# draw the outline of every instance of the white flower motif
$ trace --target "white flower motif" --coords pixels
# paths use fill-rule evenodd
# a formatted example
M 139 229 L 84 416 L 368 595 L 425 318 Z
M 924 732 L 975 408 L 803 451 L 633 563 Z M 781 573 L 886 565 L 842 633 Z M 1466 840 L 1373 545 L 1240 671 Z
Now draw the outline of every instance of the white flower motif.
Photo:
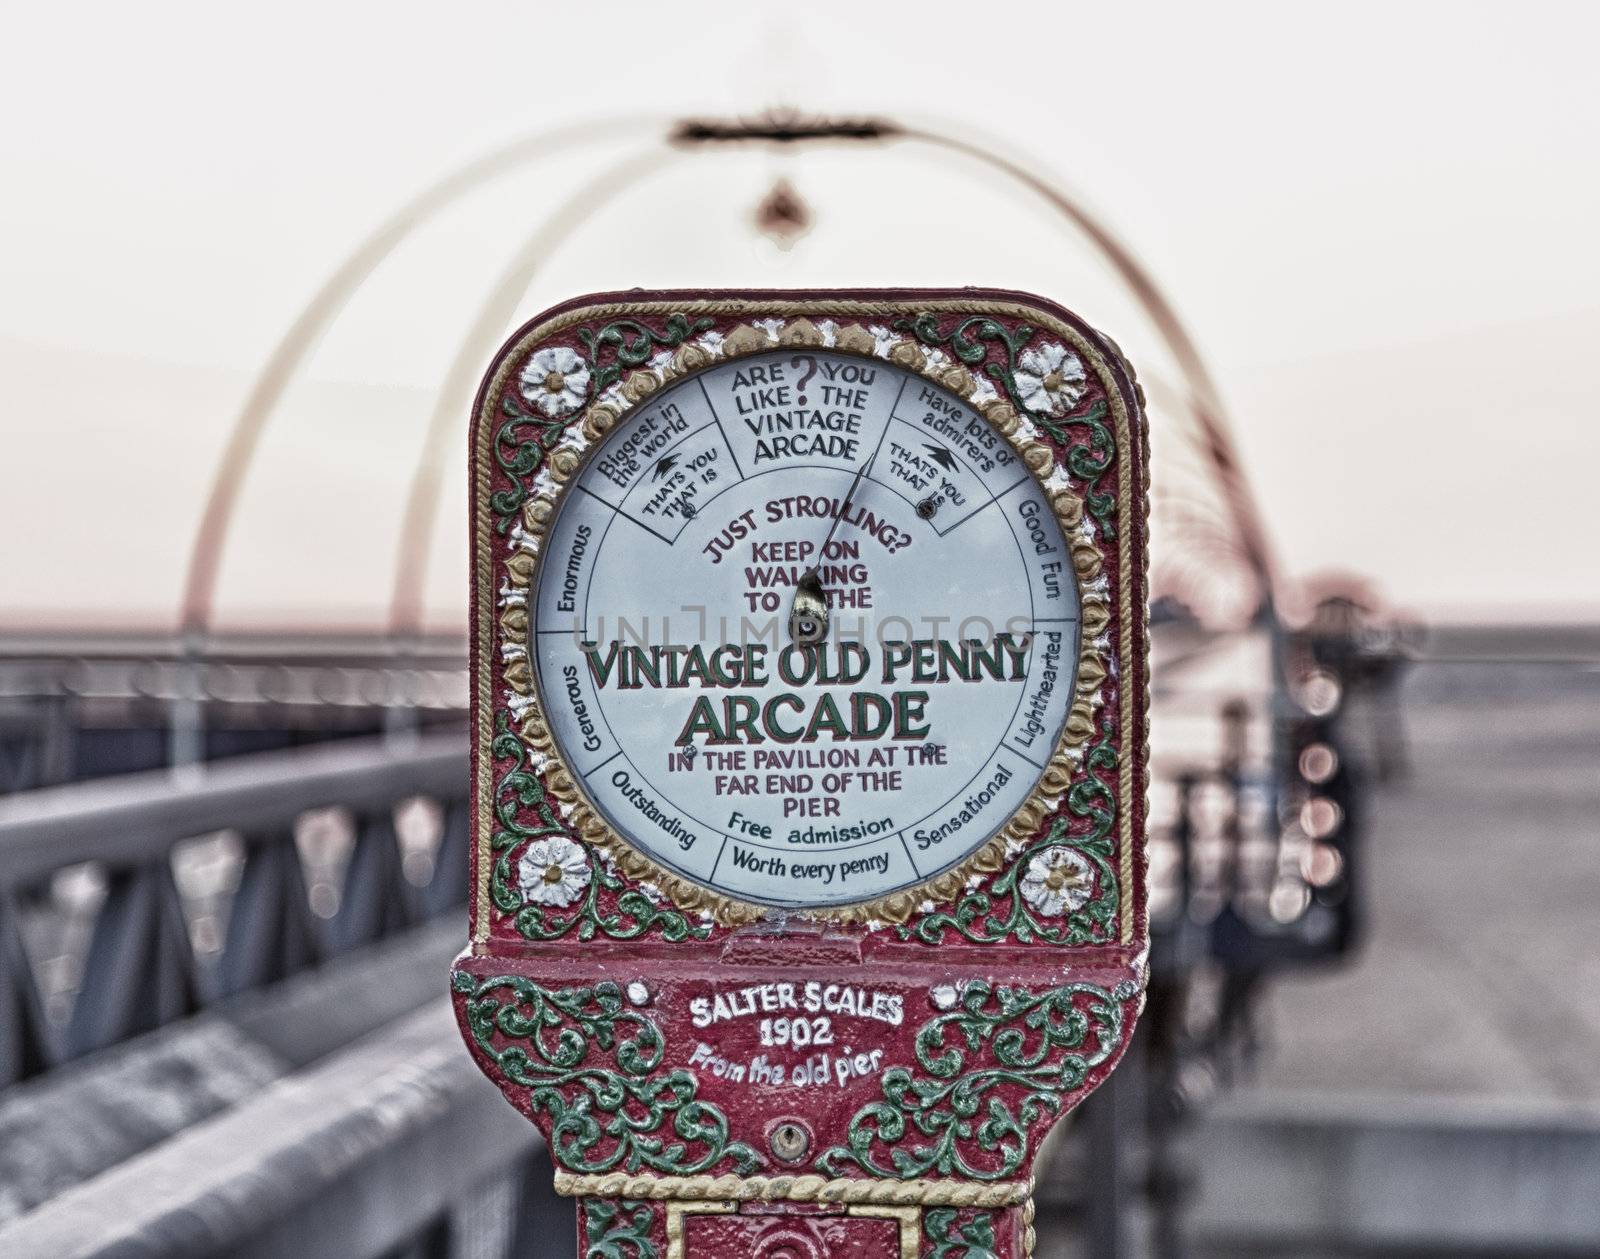
M 526 401 L 547 416 L 554 418 L 571 414 L 584 404 L 590 380 L 590 372 L 579 355 L 572 348 L 556 346 L 544 348 L 533 355 L 519 376 L 520 392 Z
M 880 357 L 887 357 L 893 346 L 901 340 L 900 335 L 883 325 L 869 325 L 867 330 L 874 340 L 873 355 Z
M 1060 416 L 1077 403 L 1085 391 L 1087 380 L 1085 368 L 1077 355 L 1059 343 L 1047 342 L 1021 355 L 1014 378 L 1023 403 L 1031 410 Z
M 518 881 L 525 903 L 563 908 L 573 903 L 588 885 L 591 877 L 590 866 L 582 848 L 577 844 L 563 837 L 553 837 L 528 844 L 518 862 Z
M 514 691 L 508 691 L 506 695 L 507 705 L 512 714 L 513 720 L 521 722 L 528 712 L 535 707 L 536 701 L 531 697 L 521 695 Z
M 1068 847 L 1056 846 L 1042 851 L 1031 859 L 1020 882 L 1020 890 L 1026 901 L 1039 913 L 1053 916 L 1079 909 L 1088 902 L 1093 890 L 1095 872 L 1092 863 L 1081 853 Z
M 784 320 L 776 317 L 765 318 L 751 321 L 753 326 L 764 331 L 770 340 L 776 341 L 785 325 Z

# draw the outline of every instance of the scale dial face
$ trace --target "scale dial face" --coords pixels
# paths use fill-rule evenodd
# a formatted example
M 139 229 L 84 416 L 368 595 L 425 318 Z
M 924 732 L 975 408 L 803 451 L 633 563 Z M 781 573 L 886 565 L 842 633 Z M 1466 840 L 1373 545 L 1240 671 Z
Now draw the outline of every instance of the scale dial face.
M 794 910 L 832 910 L 871 901 L 935 878 L 978 851 L 1031 795 L 1055 751 L 1072 701 L 1079 646 L 1079 602 L 1070 549 L 1046 490 L 1007 439 L 960 397 L 893 363 L 826 350 L 780 351 L 740 358 L 677 381 L 622 415 L 567 485 L 544 541 L 531 595 L 535 681 L 551 735 L 586 797 L 629 846 L 682 878 L 738 901 Z M 825 639 L 797 642 L 791 620 L 797 590 L 814 579 L 828 608 Z

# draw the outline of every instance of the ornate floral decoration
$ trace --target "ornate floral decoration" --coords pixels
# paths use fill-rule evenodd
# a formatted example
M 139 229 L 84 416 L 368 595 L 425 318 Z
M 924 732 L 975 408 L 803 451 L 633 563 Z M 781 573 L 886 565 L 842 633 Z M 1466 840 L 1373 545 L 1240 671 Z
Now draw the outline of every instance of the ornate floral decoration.
M 1106 348 L 1033 309 L 977 300 L 929 301 L 895 319 L 895 302 L 729 300 L 582 308 L 531 330 L 519 342 L 535 350 L 510 353 L 484 395 L 496 418 L 479 431 L 507 484 L 479 481 L 479 509 L 509 550 L 503 562 L 479 549 L 479 587 L 496 591 L 494 619 L 480 624 L 480 641 L 488 645 L 493 626 L 513 725 L 500 717 L 479 761 L 481 774 L 497 773 L 484 867 L 476 921 L 480 939 L 488 933 L 491 904 L 527 939 L 658 936 L 677 940 L 755 919 L 765 913 L 681 879 L 632 849 L 597 814 L 563 760 L 540 713 L 527 651 L 528 596 L 544 532 L 584 455 L 628 410 L 671 381 L 720 361 L 790 346 L 818 347 L 886 359 L 960 395 L 1010 441 L 1046 489 L 1070 544 L 1082 612 L 1074 700 L 1060 741 L 1036 790 L 1005 829 L 956 868 L 915 889 L 816 916 L 895 924 L 901 937 L 935 944 L 952 931 L 972 941 L 1075 944 L 1131 940 L 1132 831 L 1115 806 L 1133 790 L 1133 766 L 1116 751 L 1122 735 L 1140 721 L 1110 661 L 1127 658 L 1138 576 L 1122 556 L 1118 573 L 1107 573 L 1101 547 L 1118 539 L 1118 506 L 1138 469 L 1118 460 L 1117 432 L 1131 421 L 1109 372 Z M 560 893 L 524 898 L 510 876 L 529 844 L 554 835 L 581 844 L 592 874 L 580 889 L 576 869 Z M 582 387 L 585 407 L 566 411 L 568 394 Z M 741 308 L 775 313 L 735 324 Z M 489 694 L 478 695 L 481 722 L 493 708 Z M 570 338 L 578 348 L 547 343 Z
M 1081 356 L 1056 343 L 1045 342 L 1038 350 L 1023 352 L 1036 333 L 1036 327 L 1024 322 L 1009 329 L 994 317 L 972 316 L 943 331 L 937 316 L 927 314 L 897 321 L 894 326 L 910 332 L 927 345 L 944 346 L 966 366 L 982 365 L 984 372 L 1002 388 L 1006 396 L 1066 452 L 1066 470 L 1090 486 L 1084 502 L 1108 541 L 1118 537 L 1115 519 L 1117 494 L 1106 481 L 1115 461 L 1116 439 L 1106 421 L 1108 409 L 1104 399 L 1097 399 L 1078 413 L 1069 413 L 1085 395 L 1087 381 Z M 1068 428 L 1078 425 L 1087 427 L 1087 441 L 1075 441 Z M 988 352 L 991 346 L 1002 351 L 995 357 Z
M 476 1049 L 508 1084 L 524 1090 L 527 1112 L 548 1121 L 550 1150 L 558 1167 L 581 1173 L 646 1170 L 662 1174 L 689 1175 L 716 1170 L 752 1172 L 762 1160 L 748 1144 L 730 1139 L 728 1118 L 718 1107 L 697 1099 L 699 1081 L 685 1068 L 660 1071 L 665 1051 L 664 1035 L 653 1019 L 629 1007 L 616 984 L 552 990 L 513 974 L 481 978 L 457 970 L 452 981 L 456 992 L 465 998 L 465 1023 Z
M 1024 900 L 1041 915 L 1058 916 L 1081 908 L 1090 898 L 1095 878 L 1094 866 L 1081 853 L 1063 844 L 1044 849 L 1030 858 L 1023 872 L 1020 888 Z
M 508 392 L 501 404 L 502 420 L 494 434 L 494 458 L 513 481 L 513 488 L 493 494 L 490 504 L 497 517 L 496 529 L 505 534 L 515 523 L 515 515 L 528 498 L 528 487 L 524 479 L 538 470 L 566 432 L 568 417 L 612 388 L 625 368 L 637 367 L 649 361 L 657 348 L 679 346 L 689 336 L 712 326 L 710 318 L 691 322 L 683 315 L 673 315 L 656 330 L 630 318 L 614 321 L 597 330 L 584 327 L 578 334 L 588 358 L 586 362 L 570 347 L 547 347 L 534 353 L 517 377 L 522 399 L 534 399 L 532 412 Z
M 583 1201 L 584 1228 L 586 1241 L 583 1259 L 657 1259 L 660 1253 L 653 1234 L 655 1211 L 649 1204 L 636 1201 L 598 1198 L 588 1198 Z
M 1079 356 L 1059 343 L 1047 341 L 1020 355 L 1014 380 L 1023 404 L 1031 411 L 1057 417 L 1064 415 L 1079 401 L 1088 386 L 1087 373 Z
M 554 346 L 539 351 L 532 355 L 519 376 L 519 387 L 522 397 L 546 417 L 557 418 L 571 414 L 586 402 L 590 380 L 590 372 L 577 353 L 568 347 Z
M 1102 741 L 1090 749 L 1084 759 L 1084 772 L 1067 791 L 1064 816 L 1056 816 L 1042 836 L 1022 849 L 1005 870 L 988 884 L 964 893 L 949 909 L 937 909 L 898 929 L 900 936 L 938 944 L 951 932 L 974 943 L 991 943 L 1009 939 L 1071 945 L 1111 942 L 1118 910 L 1118 878 L 1112 864 L 1116 798 L 1100 773 L 1117 770 L 1118 760 L 1108 721 Z
M 960 1219 L 962 1213 L 950 1208 L 934 1208 L 925 1212 L 922 1221 L 924 1237 L 931 1245 L 923 1251 L 923 1259 L 997 1259 L 993 1217 L 990 1212 L 974 1212 L 965 1220 Z
M 518 861 L 518 882 L 525 903 L 563 908 L 569 905 L 580 895 L 591 879 L 592 871 L 584 848 L 562 836 L 554 836 L 526 844 Z
M 1112 345 L 1049 304 L 1004 293 L 843 296 L 617 295 L 561 308 L 520 332 L 485 384 L 473 430 L 475 943 L 451 978 L 457 1013 L 475 1057 L 505 1094 L 547 1134 L 559 1192 L 580 1200 L 584 1259 L 671 1259 L 692 1214 L 766 1202 L 901 1219 L 901 1259 L 985 1259 L 1033 1252 L 1032 1163 L 1048 1126 L 1101 1079 L 1131 1032 L 1144 974 L 1138 831 L 1143 816 L 1143 528 L 1138 512 L 1145 454 L 1133 376 Z M 722 945 L 731 929 L 768 913 L 695 885 L 644 857 L 604 822 L 549 732 L 533 667 L 530 595 L 556 514 L 591 450 L 634 409 L 669 384 L 719 364 L 794 346 L 887 361 L 952 393 L 1007 441 L 1039 484 L 1064 533 L 1080 611 L 1066 720 L 1032 793 L 1004 828 L 949 872 L 878 900 L 810 916 L 855 922 L 863 958 L 911 961 L 901 992 L 926 994 L 922 1012 L 881 1033 L 887 1061 L 824 1093 L 763 1095 L 693 1056 L 704 1049 L 684 1007 L 706 981 L 663 944 L 707 940 L 695 958 L 734 957 L 762 931 Z M 816 1143 L 792 1165 L 768 1159 L 766 1127 L 792 1105 L 815 1105 Z M 546 941 L 642 941 L 639 949 L 541 949 Z M 962 965 L 993 943 L 1017 970 Z M 1050 948 L 1078 948 L 1071 979 Z
M 1132 983 L 1111 990 L 1078 981 L 1041 993 L 976 981 L 967 987 L 956 1010 L 936 1016 L 920 1028 L 913 1043 L 918 1070 L 898 1065 L 883 1073 L 880 1099 L 860 1108 L 847 1127 L 846 1144 L 825 1150 L 816 1160 L 818 1169 L 833 1175 L 852 1165 L 870 1176 L 909 1179 L 934 1174 L 988 1182 L 1009 1178 L 1028 1165 L 1035 1124 L 1060 1110 L 1071 1094 L 1086 1085 L 1090 1071 L 1108 1061 L 1121 1042 L 1122 1004 L 1136 994 Z
M 513 918 L 516 931 L 528 940 L 554 940 L 569 936 L 584 941 L 598 934 L 619 940 L 653 934 L 670 941 L 704 937 L 711 930 L 707 923 L 691 923 L 680 910 L 663 906 L 619 876 L 601 849 L 570 840 L 568 828 L 560 821 L 542 779 L 528 768 L 526 748 L 502 716 L 491 748 L 504 769 L 495 787 L 493 815 L 496 823 L 488 845 L 493 857 L 488 883 L 493 905 Z M 531 864 L 544 863 L 549 870 L 548 854 L 560 852 L 561 890 L 572 889 L 572 895 L 530 897 L 519 880 L 512 880 L 513 861 L 519 875 L 536 845 L 541 853 Z M 583 861 L 588 874 L 578 873 L 576 860 Z M 559 839 L 561 849 L 546 847 Z

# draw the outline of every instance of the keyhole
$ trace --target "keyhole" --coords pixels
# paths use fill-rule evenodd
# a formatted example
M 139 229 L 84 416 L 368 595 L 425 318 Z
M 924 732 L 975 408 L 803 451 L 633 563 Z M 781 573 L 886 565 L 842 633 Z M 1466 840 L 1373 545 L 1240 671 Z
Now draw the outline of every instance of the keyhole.
M 798 1122 L 791 1120 L 785 1120 L 777 1124 L 772 1131 L 769 1144 L 775 1156 L 782 1161 L 792 1163 L 797 1162 L 804 1158 L 809 1148 L 809 1136 L 805 1128 Z

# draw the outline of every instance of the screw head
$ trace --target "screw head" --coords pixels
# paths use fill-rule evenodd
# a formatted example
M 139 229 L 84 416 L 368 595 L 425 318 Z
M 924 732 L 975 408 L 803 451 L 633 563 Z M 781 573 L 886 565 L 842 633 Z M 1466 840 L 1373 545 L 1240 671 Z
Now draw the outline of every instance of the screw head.
M 774 1155 L 781 1161 L 789 1163 L 799 1162 L 808 1152 L 810 1141 L 809 1133 L 802 1124 L 794 1120 L 783 1120 L 773 1127 L 770 1137 L 770 1146 Z

